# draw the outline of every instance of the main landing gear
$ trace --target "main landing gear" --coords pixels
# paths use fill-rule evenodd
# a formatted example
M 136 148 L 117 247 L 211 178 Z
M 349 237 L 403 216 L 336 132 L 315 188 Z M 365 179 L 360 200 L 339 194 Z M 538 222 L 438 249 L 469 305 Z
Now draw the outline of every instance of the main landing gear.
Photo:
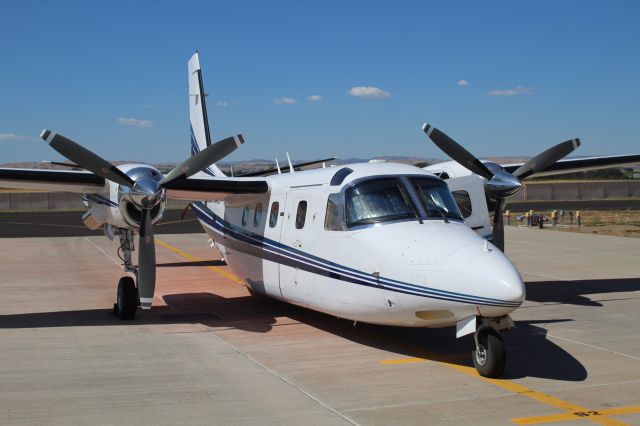
M 115 315 L 125 320 L 130 320 L 134 318 L 138 307 L 140 304 L 138 289 L 132 276 L 125 276 L 120 279 L 118 283 L 116 303 L 114 304 L 113 311 Z M 134 249 L 133 240 L 133 234 L 132 230 L 123 229 L 119 230 L 120 246 L 118 254 L 122 261 L 126 272 L 133 272 L 137 277 L 137 267 L 132 264 L 131 259 L 131 253 Z
M 501 376 L 504 370 L 506 363 L 506 353 L 504 343 L 499 333 L 502 330 L 507 330 L 514 327 L 514 323 L 509 316 L 498 318 L 478 318 L 481 323 L 474 334 L 475 348 L 472 352 L 473 365 L 481 376 L 492 378 L 497 378 Z

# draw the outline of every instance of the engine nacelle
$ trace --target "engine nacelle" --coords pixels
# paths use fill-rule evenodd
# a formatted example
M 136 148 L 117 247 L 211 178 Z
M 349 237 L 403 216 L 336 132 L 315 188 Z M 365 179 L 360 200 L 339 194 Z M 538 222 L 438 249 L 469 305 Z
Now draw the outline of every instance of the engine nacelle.
M 143 212 L 132 200 L 130 196 L 130 188 L 109 181 L 109 193 L 84 194 L 83 199 L 88 210 L 82 217 L 83 223 L 90 229 L 94 230 L 106 224 L 119 228 L 139 229 Z M 141 178 L 149 178 L 160 181 L 164 175 L 152 166 L 141 164 L 125 164 L 117 167 L 135 181 Z M 159 203 L 151 209 L 152 224 L 158 222 L 162 217 L 166 204 L 166 194 L 163 192 Z

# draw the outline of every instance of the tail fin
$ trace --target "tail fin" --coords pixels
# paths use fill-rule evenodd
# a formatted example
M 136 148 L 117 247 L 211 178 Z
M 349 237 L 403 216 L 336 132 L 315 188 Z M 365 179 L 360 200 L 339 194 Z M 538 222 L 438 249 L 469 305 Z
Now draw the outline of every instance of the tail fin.
M 211 138 L 207 113 L 203 81 L 200 67 L 198 51 L 190 59 L 188 63 L 189 81 L 189 110 L 191 129 L 191 154 L 193 155 L 211 145 Z M 204 173 L 213 176 L 225 176 L 214 164 L 203 170 Z

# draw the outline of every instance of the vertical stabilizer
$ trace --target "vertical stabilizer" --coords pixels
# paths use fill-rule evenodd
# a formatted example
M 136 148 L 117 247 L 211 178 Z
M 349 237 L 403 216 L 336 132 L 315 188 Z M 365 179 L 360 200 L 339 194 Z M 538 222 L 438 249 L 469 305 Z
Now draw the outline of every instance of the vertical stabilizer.
M 199 60 L 199 55 L 197 51 L 190 59 L 188 63 L 189 93 L 189 112 L 191 128 L 191 156 L 211 145 L 211 138 L 206 106 L 204 87 Z M 205 173 L 214 176 L 225 176 L 215 165 L 212 165 L 202 171 Z

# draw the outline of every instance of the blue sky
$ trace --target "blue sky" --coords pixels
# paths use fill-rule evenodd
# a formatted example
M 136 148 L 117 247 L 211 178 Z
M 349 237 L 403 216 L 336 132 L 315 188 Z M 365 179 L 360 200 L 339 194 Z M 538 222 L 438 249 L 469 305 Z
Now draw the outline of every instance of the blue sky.
M 640 116 L 640 3 L 633 1 L 452 1 L 448 2 L 408 1 L 293 1 L 253 2 L 239 1 L 167 2 L 6 1 L 1 4 L 0 49 L 0 162 L 61 159 L 37 137 L 44 127 L 60 132 L 111 160 L 180 161 L 188 155 L 187 60 L 197 48 L 200 52 L 214 141 L 241 132 L 248 142 L 227 159 L 283 158 L 286 150 L 296 159 L 401 155 L 445 158 L 419 129 L 425 119 L 446 132 L 478 156 L 507 155 L 533 155 L 558 142 L 578 136 L 583 140 L 579 155 L 608 155 L 640 152 L 637 123 Z M 309 101 L 314 94 L 322 100 Z

